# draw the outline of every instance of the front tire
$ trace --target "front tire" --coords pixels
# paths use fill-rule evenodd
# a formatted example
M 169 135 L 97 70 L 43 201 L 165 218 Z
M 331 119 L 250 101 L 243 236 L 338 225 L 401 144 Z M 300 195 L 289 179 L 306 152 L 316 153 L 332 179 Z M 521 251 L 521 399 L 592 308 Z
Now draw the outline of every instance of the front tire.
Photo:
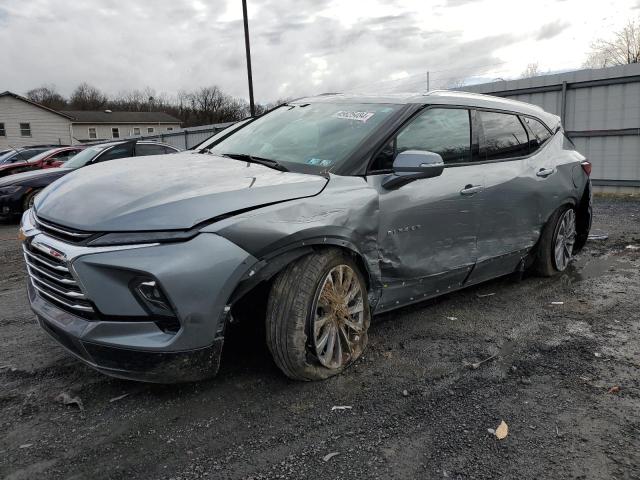
M 550 277 L 565 270 L 573 257 L 576 240 L 576 213 L 573 207 L 565 206 L 557 209 L 544 227 L 537 247 L 536 254 L 533 266 L 534 271 L 541 276 Z
M 33 207 L 34 200 L 36 195 L 41 192 L 42 189 L 35 189 L 31 191 L 24 197 L 23 202 L 23 212 Z
M 267 344 L 278 367 L 290 378 L 304 381 L 321 380 L 340 373 L 357 359 L 366 347 L 368 339 L 367 334 L 370 322 L 370 312 L 365 281 L 355 262 L 346 253 L 332 249 L 308 255 L 294 262 L 277 276 L 272 286 L 268 301 L 266 321 Z

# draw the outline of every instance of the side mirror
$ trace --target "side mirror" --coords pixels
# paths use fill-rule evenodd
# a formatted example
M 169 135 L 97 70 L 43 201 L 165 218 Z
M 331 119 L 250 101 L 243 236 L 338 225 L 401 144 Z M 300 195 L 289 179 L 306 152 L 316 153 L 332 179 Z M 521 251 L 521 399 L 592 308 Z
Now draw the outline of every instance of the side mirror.
M 382 186 L 388 189 L 396 188 L 417 179 L 431 178 L 439 176 L 444 172 L 444 162 L 441 156 L 437 153 L 426 151 L 412 150 L 408 150 L 398 154 L 393 163 L 393 173 L 384 179 Z

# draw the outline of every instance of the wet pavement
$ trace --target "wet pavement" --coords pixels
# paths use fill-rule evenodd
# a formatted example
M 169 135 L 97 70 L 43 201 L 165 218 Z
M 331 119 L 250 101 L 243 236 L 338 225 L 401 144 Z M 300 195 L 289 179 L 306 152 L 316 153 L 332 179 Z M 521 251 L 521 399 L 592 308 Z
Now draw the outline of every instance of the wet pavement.
M 218 378 L 190 385 L 162 386 L 141 384 L 104 377 L 72 359 L 37 327 L 26 301 L 23 266 L 13 224 L 0 225 L 0 453 L 0 479 L 152 479 L 391 478 L 516 478 L 520 479 L 593 478 L 640 479 L 640 248 L 640 203 L 636 201 L 597 198 L 593 229 L 609 235 L 606 240 L 591 240 L 566 273 L 550 280 L 527 276 L 521 281 L 504 278 L 378 317 L 371 326 L 369 348 L 361 360 L 342 375 L 324 382 L 300 383 L 287 380 L 272 363 L 257 325 L 239 325 L 231 330 Z M 493 432 L 503 420 L 508 426 L 508 435 L 500 441 Z M 60 402 L 62 392 L 81 401 L 84 408 Z

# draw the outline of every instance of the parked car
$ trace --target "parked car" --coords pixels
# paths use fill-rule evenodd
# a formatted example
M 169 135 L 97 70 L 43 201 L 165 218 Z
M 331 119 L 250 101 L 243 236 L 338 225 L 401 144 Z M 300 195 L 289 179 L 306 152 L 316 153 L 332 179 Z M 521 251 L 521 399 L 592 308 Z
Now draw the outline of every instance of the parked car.
M 13 149 L 9 149 L 0 155 L 0 167 L 11 165 L 15 163 L 25 162 L 31 158 L 54 147 L 40 146 L 38 147 L 21 148 Z
M 42 192 L 22 220 L 29 298 L 41 326 L 72 354 L 100 371 L 119 377 L 159 382 L 188 381 L 216 374 L 227 326 L 233 319 L 266 321 L 266 341 L 277 365 L 291 379 L 318 380 L 340 373 L 360 356 L 366 347 L 371 316 L 525 269 L 547 277 L 564 271 L 586 241 L 591 222 L 590 165 L 563 133 L 559 117 L 528 104 L 487 96 L 456 92 L 431 92 L 425 95 L 384 97 L 331 95 L 296 100 L 201 145 L 197 152 L 147 158 L 134 162 L 110 162 L 69 174 Z
M 26 171 L 35 170 L 58 167 L 63 165 L 66 161 L 84 149 L 84 146 L 76 146 L 72 147 L 61 147 L 46 150 L 26 160 L 16 159 L 12 163 L 0 164 L 0 177 L 14 174 Z
M 56 180 L 73 171 L 82 167 L 116 159 L 130 157 L 174 153 L 180 150 L 170 145 L 153 141 L 120 141 L 91 145 L 76 154 L 69 160 L 65 162 L 63 167 L 29 171 L 7 176 L 0 179 L 0 215 L 7 217 L 21 214 L 32 205 L 35 197 L 44 188 Z

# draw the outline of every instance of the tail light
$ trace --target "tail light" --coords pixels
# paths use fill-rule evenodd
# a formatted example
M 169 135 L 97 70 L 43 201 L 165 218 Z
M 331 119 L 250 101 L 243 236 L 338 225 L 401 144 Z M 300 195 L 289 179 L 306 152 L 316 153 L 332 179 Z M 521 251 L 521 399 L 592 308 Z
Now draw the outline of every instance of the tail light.
M 586 161 L 582 161 L 581 164 L 583 171 L 588 175 L 586 176 L 590 176 L 592 169 L 592 164 L 588 161 L 584 160 Z

